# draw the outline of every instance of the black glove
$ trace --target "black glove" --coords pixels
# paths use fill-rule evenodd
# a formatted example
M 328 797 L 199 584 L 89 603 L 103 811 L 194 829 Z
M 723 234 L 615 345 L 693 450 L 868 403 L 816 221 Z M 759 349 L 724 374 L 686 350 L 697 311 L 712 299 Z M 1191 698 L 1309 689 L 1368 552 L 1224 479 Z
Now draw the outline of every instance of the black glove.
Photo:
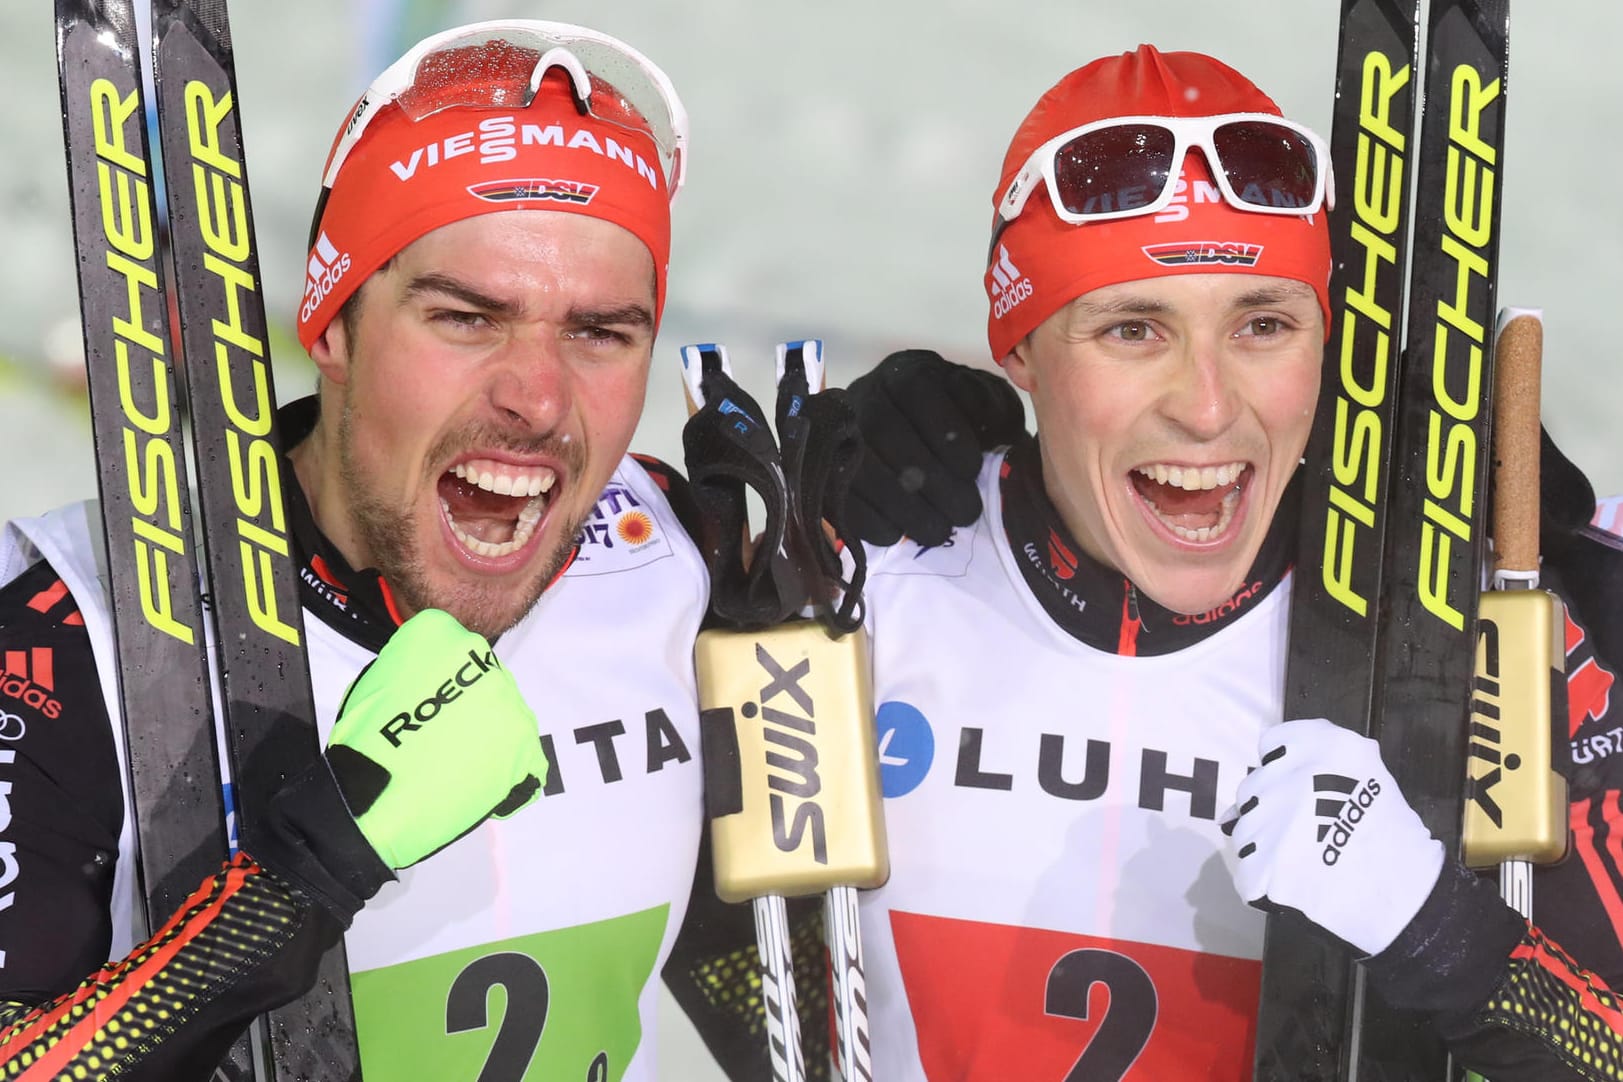
M 983 509 L 976 483 L 984 452 L 1017 439 L 1024 433 L 1025 420 L 1022 402 L 1011 384 L 997 374 L 950 362 L 931 350 L 906 350 L 891 354 L 871 371 L 851 382 L 848 392 L 855 409 L 864 450 L 846 509 L 846 521 L 861 539 L 879 545 L 893 544 L 904 534 L 925 547 L 946 543 L 953 527 L 970 525 Z
M 1578 532 L 1590 523 L 1596 511 L 1596 495 L 1592 484 L 1580 468 L 1567 457 L 1553 441 L 1547 429 L 1541 426 L 1540 476 L 1541 528 L 1546 539 L 1540 544 L 1549 547 L 1551 533 L 1570 534 Z

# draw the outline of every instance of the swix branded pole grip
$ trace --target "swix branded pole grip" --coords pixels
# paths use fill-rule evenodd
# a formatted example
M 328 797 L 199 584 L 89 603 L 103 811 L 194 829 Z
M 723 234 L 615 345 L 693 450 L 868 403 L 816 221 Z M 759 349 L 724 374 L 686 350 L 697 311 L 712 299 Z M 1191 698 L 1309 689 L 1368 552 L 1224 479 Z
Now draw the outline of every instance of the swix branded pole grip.
M 1506 309 L 1500 313 L 1496 335 L 1493 449 L 1493 588 L 1481 596 L 1468 756 L 1464 841 L 1465 862 L 1479 868 L 1513 864 L 1501 874 L 1507 900 L 1522 910 L 1530 890 L 1530 864 L 1559 861 L 1567 850 L 1567 785 L 1554 760 L 1555 726 L 1565 712 L 1557 710 L 1564 688 L 1564 609 L 1556 595 L 1540 589 L 1538 548 L 1540 444 L 1539 393 L 1542 338 L 1541 314 L 1536 310 Z
M 725 349 L 716 345 L 686 347 L 682 354 L 691 420 L 684 436 L 690 474 L 706 479 L 711 517 L 712 622 L 695 644 L 706 796 L 717 895 L 730 903 L 753 900 L 761 960 L 762 992 L 773 1080 L 795 1082 L 804 1075 L 785 897 L 823 894 L 838 1065 L 847 1080 L 871 1080 L 871 1060 L 856 889 L 883 885 L 889 874 L 877 763 L 871 665 L 860 613 L 861 553 L 846 553 L 854 569 L 848 579 L 821 520 L 823 507 L 837 507 L 843 499 L 841 453 L 848 423 L 836 398 L 815 399 L 825 375 L 820 341 L 782 343 L 777 349 L 777 441 L 766 438 L 760 408 L 734 385 Z M 742 484 L 752 485 L 766 512 L 767 523 L 743 567 L 732 550 L 735 531 L 745 519 Z M 761 604 L 760 582 L 776 584 L 777 615 Z M 819 619 L 800 618 L 815 608 Z
M 772 923 L 782 919 L 784 897 L 823 894 L 839 1064 L 846 1079 L 872 1079 L 865 985 L 855 888 L 882 886 L 889 873 L 875 754 L 874 711 L 866 634 L 860 629 L 834 639 L 819 621 L 797 620 L 758 632 L 710 630 L 700 634 L 696 648 L 707 803 L 717 895 L 728 901 L 755 901 L 763 964 L 763 992 L 775 1071 L 799 1052 L 791 959 L 786 957 L 789 937 L 769 935 Z
M 798 620 L 757 632 L 708 631 L 700 635 L 696 650 L 717 892 L 726 901 L 741 901 L 769 893 L 793 896 L 816 894 L 838 886 L 873 887 L 884 884 L 889 872 L 875 754 L 874 709 L 866 636 L 861 629 L 835 639 L 816 621 Z

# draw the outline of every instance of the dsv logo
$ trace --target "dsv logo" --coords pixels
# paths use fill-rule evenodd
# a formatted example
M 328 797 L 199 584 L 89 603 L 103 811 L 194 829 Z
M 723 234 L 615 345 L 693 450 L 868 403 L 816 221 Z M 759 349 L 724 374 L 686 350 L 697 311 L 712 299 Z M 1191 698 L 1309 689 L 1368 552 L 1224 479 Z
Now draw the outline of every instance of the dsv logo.
M 441 683 L 432 695 L 422 700 L 413 709 L 394 715 L 379 731 L 394 747 L 402 746 L 402 734 L 420 729 L 446 706 L 483 678 L 488 671 L 502 668 L 491 650 L 481 656 L 478 651 L 469 650 L 467 660 L 456 672 Z
M 823 808 L 814 799 L 821 791 L 813 700 L 801 683 L 811 674 L 811 658 L 804 658 L 787 670 L 776 661 L 760 643 L 756 644 L 756 659 L 769 680 L 762 686 L 759 699 L 764 741 L 782 750 L 767 751 L 769 800 L 774 844 L 783 853 L 792 853 L 802 845 L 807 832 L 811 835 L 813 859 L 819 864 L 828 864 L 826 830 Z M 781 695 L 789 698 L 782 709 L 767 704 Z M 790 814 L 789 798 L 799 801 Z

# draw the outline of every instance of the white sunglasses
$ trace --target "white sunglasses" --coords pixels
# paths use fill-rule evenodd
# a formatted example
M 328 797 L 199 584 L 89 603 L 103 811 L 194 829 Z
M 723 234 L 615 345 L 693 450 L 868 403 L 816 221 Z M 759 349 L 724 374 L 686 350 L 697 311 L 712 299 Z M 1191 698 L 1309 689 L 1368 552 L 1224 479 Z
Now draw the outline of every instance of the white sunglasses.
M 997 204 L 1004 225 L 1017 219 L 1039 181 L 1044 183 L 1057 216 L 1067 224 L 1081 224 L 1158 213 L 1174 200 L 1185 157 L 1195 147 L 1203 151 L 1214 181 L 1226 202 L 1239 210 L 1268 214 L 1305 216 L 1335 203 L 1329 149 L 1325 141 L 1310 129 L 1269 113 L 1232 113 L 1201 117 L 1131 116 L 1096 121 L 1064 132 L 1034 150 Z
M 687 115 L 668 76 L 644 55 L 618 39 L 580 26 L 539 20 L 496 20 L 461 26 L 424 39 L 377 77 L 359 101 L 331 155 L 323 177 L 323 189 L 331 188 L 348 156 L 368 126 L 387 104 L 397 104 L 414 121 L 452 107 L 521 109 L 530 103 L 549 69 L 560 68 L 570 76 L 575 96 L 596 118 L 650 135 L 657 146 L 670 197 L 674 198 L 685 178 L 688 125 Z

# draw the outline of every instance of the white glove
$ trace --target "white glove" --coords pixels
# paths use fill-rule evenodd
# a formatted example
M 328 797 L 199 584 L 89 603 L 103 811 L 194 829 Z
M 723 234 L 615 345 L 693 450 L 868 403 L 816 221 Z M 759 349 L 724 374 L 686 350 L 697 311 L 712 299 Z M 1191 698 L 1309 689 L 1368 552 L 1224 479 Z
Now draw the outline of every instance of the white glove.
M 1318 926 L 1372 956 L 1387 948 L 1418 911 L 1437 881 L 1446 853 L 1408 804 L 1382 760 L 1377 742 L 1321 718 L 1289 721 L 1267 730 L 1258 743 L 1262 764 L 1237 788 L 1236 803 L 1219 820 L 1230 841 L 1226 858 L 1238 892 L 1248 903 L 1263 909 L 1296 909 Z

